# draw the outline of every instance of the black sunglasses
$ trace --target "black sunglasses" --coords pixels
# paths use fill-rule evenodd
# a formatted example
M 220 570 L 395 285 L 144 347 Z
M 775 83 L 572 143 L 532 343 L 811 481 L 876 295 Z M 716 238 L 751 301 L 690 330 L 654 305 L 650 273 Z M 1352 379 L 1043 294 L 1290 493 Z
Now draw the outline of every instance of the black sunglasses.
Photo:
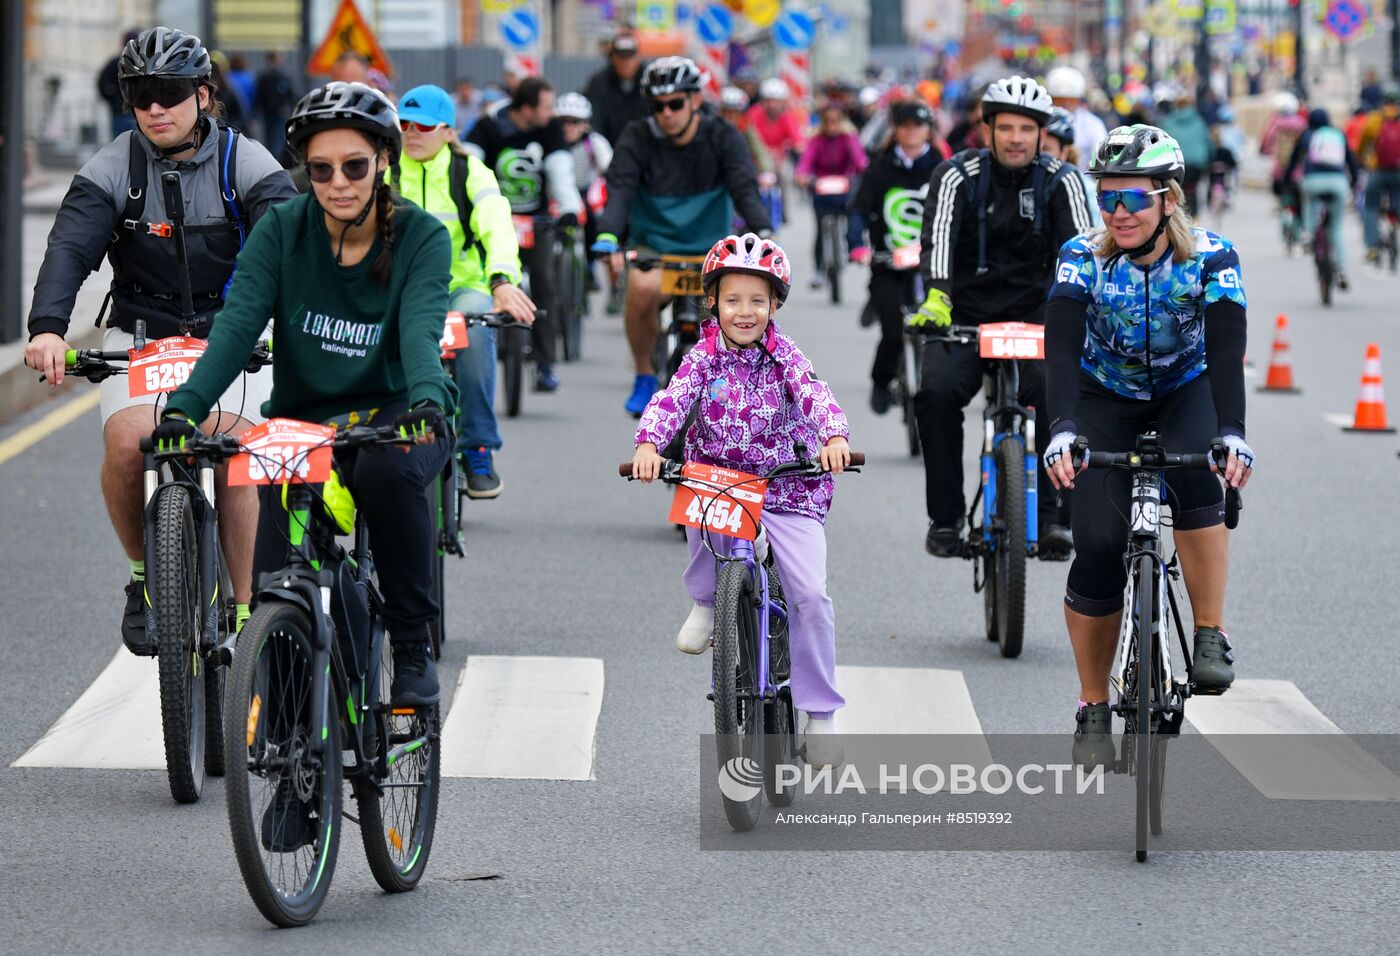
M 665 111 L 678 112 L 682 110 L 687 104 L 687 100 L 684 96 L 669 100 L 652 100 L 650 103 L 650 109 L 652 113 L 660 114 Z
M 199 87 L 197 81 L 187 78 L 157 77 L 124 78 L 119 84 L 124 100 L 135 109 L 148 110 L 154 104 L 158 104 L 165 108 L 171 108 L 184 102 L 194 95 Z
M 312 182 L 322 184 L 330 182 L 334 176 L 337 168 L 334 164 L 321 161 L 309 161 L 304 165 Z M 347 161 L 339 167 L 349 181 L 361 181 L 368 175 L 371 161 L 369 157 L 358 157 Z

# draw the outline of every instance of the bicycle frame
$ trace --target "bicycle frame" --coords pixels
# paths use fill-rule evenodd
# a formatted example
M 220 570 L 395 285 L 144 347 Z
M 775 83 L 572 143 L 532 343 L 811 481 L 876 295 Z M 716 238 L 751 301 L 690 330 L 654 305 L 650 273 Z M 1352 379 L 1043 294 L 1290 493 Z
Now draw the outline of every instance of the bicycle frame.
M 761 700 L 770 701 L 776 698 L 779 689 L 790 684 L 790 678 L 777 683 L 772 683 L 770 670 L 771 658 L 769 614 L 776 614 L 784 623 L 788 621 L 787 611 L 784 607 L 771 599 L 767 571 L 758 559 L 753 542 L 740 538 L 736 538 L 727 557 L 716 556 L 716 563 L 743 563 L 754 585 L 757 596 L 756 608 L 765 610 L 758 612 L 757 648 L 753 648 L 757 665 L 757 692 Z
M 981 527 L 981 546 L 988 554 L 996 549 L 995 527 L 999 504 L 996 493 L 997 476 L 996 450 L 1003 441 L 1015 434 L 1023 435 L 1025 444 L 1026 496 L 1026 551 L 1028 556 L 1034 556 L 1038 546 L 1038 523 L 1035 519 L 1038 507 L 1037 462 L 1035 443 L 1035 424 L 1033 412 L 1012 398 L 1019 392 L 1019 369 L 1014 361 L 997 361 L 994 370 L 984 378 L 984 391 L 987 401 L 983 417 L 983 448 L 981 456 L 981 483 L 979 494 L 983 504 L 983 521 Z M 969 511 L 969 528 L 978 527 L 972 522 L 978 503 L 976 497 Z

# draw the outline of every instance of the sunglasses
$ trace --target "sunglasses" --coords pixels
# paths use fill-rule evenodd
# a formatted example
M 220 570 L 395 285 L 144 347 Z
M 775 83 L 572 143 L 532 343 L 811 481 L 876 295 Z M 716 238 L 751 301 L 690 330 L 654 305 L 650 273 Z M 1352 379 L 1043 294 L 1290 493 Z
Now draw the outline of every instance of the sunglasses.
M 369 173 L 371 160 L 367 157 L 358 157 L 347 161 L 338 168 L 344 173 L 346 179 L 353 182 L 363 180 Z M 322 184 L 330 182 L 334 176 L 337 168 L 334 164 L 321 161 L 309 161 L 304 165 L 312 182 Z
M 399 124 L 402 133 L 406 133 L 411 131 L 415 131 L 421 134 L 431 133 L 436 130 L 447 127 L 445 123 L 440 123 L 429 125 L 407 120 L 400 120 Z
M 1120 202 L 1129 213 L 1136 214 L 1152 207 L 1156 201 L 1150 197 L 1169 191 L 1167 188 L 1148 190 L 1137 188 L 1112 190 L 1099 190 L 1097 197 L 1099 208 L 1105 212 L 1113 214 Z
M 135 109 L 148 110 L 154 104 L 158 104 L 165 108 L 171 108 L 184 102 L 196 94 L 198 86 L 196 81 L 186 78 L 154 77 L 142 77 L 123 80 L 119 84 L 124 100 Z
M 685 108 L 687 104 L 687 98 L 683 97 L 679 97 L 671 100 L 653 100 L 650 104 L 650 109 L 652 113 L 659 114 L 665 111 L 678 112 Z

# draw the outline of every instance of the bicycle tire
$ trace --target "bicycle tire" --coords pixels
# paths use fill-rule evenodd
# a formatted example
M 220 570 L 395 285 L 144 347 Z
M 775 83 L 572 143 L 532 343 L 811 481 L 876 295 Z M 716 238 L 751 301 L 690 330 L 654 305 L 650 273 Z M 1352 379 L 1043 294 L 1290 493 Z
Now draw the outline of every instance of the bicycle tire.
M 830 215 L 823 218 L 824 253 L 826 257 L 826 270 L 831 304 L 838 306 L 841 302 L 841 250 L 838 229 L 840 222 L 839 217 Z
M 523 388 L 524 368 L 523 341 L 521 337 L 524 333 L 518 328 L 501 329 L 502 337 L 500 354 L 502 363 L 502 382 L 506 415 L 511 418 L 518 417 L 520 413 Z
M 1149 810 L 1149 829 L 1152 836 L 1160 836 L 1163 831 L 1163 814 L 1166 758 L 1168 738 L 1154 733 L 1151 740 L 1152 747 Z
M 576 248 L 571 255 L 564 257 L 568 274 L 569 306 L 564 312 L 561 327 L 563 342 L 563 352 L 565 360 L 572 362 L 579 361 L 582 356 L 582 336 L 584 319 L 588 311 L 586 267 Z
M 1152 770 L 1151 747 L 1151 704 L 1153 625 L 1153 602 L 1156 591 L 1154 580 L 1155 561 L 1149 554 L 1137 559 L 1135 571 L 1137 579 L 1135 615 L 1137 628 L 1137 649 L 1135 683 L 1132 705 L 1133 709 L 1133 766 L 1136 787 L 1135 838 L 1135 853 L 1138 863 L 1147 860 L 1147 843 L 1150 826 L 1150 805 Z
M 724 561 L 719 567 L 715 601 L 715 630 L 712 660 L 716 747 L 721 772 L 728 772 L 731 778 L 747 783 L 763 775 L 763 740 L 757 703 L 755 699 L 757 686 L 754 647 L 755 627 L 751 579 L 745 564 Z M 763 787 L 758 785 L 749 799 L 735 800 L 721 793 L 727 820 L 733 829 L 744 832 L 753 829 L 761 814 Z
M 670 331 L 671 323 L 665 315 L 664 310 L 658 313 L 658 334 L 652 349 L 652 362 L 653 372 L 657 378 L 658 388 L 665 388 L 669 382 Z
M 200 800 L 205 777 L 206 685 L 201 642 L 202 622 L 197 542 L 192 499 L 188 488 L 170 483 L 159 489 L 153 513 L 155 522 L 154 612 L 158 637 L 159 693 L 167 775 L 172 797 L 181 804 Z
M 918 372 L 922 357 L 921 345 L 918 340 L 906 336 L 903 360 L 899 374 L 903 420 L 910 457 L 918 457 L 921 451 L 921 441 L 915 405 L 915 396 L 917 389 Z
M 1013 658 L 1020 656 L 1024 641 L 1026 569 L 1027 558 L 1025 544 L 1028 517 L 1026 507 L 1026 480 L 1024 447 L 1019 436 L 1006 436 L 997 446 L 995 451 L 998 486 L 996 496 L 998 510 L 995 540 L 995 593 L 998 643 L 1002 657 Z
M 313 726 L 311 620 L 303 609 L 276 600 L 262 602 L 240 635 L 229 697 L 232 719 L 225 721 L 225 748 L 231 768 L 225 779 L 228 815 L 235 856 L 250 897 L 265 918 L 276 926 L 291 927 L 310 923 L 323 903 L 333 876 L 339 849 L 342 787 L 339 705 L 332 699 L 326 724 L 317 735 Z M 303 815 L 310 840 L 294 850 L 276 851 L 262 843 L 262 823 L 270 815 L 275 827 L 280 819 L 271 806 L 284 779 L 295 797 L 291 810 Z M 308 759 L 305 743 L 323 734 L 321 766 Z M 285 773 L 268 774 L 268 760 L 289 763 Z M 294 882 L 289 888 L 277 880 L 288 871 L 288 855 Z M 276 876 L 264 854 L 277 856 Z M 275 686 L 279 697 L 274 705 L 268 691 Z M 286 748 L 281 758 L 270 752 L 270 748 Z
M 226 770 L 224 743 L 224 708 L 230 667 L 218 661 L 216 654 L 213 660 L 206 658 L 205 679 L 205 774 L 210 777 L 224 777 Z M 222 631 L 217 635 L 217 643 L 222 643 L 229 631 L 236 627 L 234 589 L 220 545 L 218 563 L 220 607 L 216 618 Z
M 425 871 L 434 836 L 441 781 L 440 723 L 438 707 L 422 708 L 407 714 L 394 713 L 389 704 L 389 688 L 392 683 L 392 653 L 387 639 L 382 646 L 379 683 L 380 700 L 371 712 L 382 741 L 387 740 L 390 754 L 423 740 L 388 766 L 388 777 L 378 782 L 392 784 L 381 788 L 367 779 L 356 779 L 354 786 L 362 840 L 370 870 L 380 887 L 390 893 L 409 892 L 417 886 Z

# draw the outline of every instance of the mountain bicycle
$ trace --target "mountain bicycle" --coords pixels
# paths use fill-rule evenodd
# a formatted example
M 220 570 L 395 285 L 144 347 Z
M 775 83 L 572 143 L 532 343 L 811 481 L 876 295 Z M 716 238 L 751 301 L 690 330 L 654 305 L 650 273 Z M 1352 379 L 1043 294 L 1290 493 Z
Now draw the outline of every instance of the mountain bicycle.
M 224 728 L 228 816 L 236 859 L 249 894 L 264 917 L 279 927 L 302 925 L 314 918 L 325 899 L 335 869 L 340 837 L 342 777 L 350 781 L 358 809 L 362 840 L 373 878 L 388 892 L 411 891 L 423 876 L 433 840 L 440 786 L 439 707 L 395 708 L 388 702 L 394 666 L 383 623 L 383 608 L 363 517 L 332 514 L 316 485 L 330 479 L 332 449 L 373 453 L 377 448 L 412 444 L 390 427 L 353 426 L 337 434 L 333 428 L 276 418 L 236 439 L 224 435 L 193 440 L 195 452 L 225 460 L 251 484 L 281 484 L 285 490 L 287 561 L 282 569 L 259 576 L 254 614 L 239 636 Z M 353 545 L 348 551 L 335 541 L 344 520 L 353 520 Z
M 974 590 L 983 594 L 986 639 L 997 642 L 1003 657 L 1015 658 L 1022 652 L 1024 636 L 1026 573 L 1027 558 L 1039 556 L 1037 464 L 1034 410 L 1019 404 L 1019 362 L 1044 358 L 1044 327 L 1023 323 L 989 323 L 978 326 L 905 326 L 912 337 L 923 339 L 923 348 L 978 345 L 980 357 L 993 363 L 984 374 L 983 444 L 980 463 L 980 485 L 967 514 L 967 530 L 960 555 L 974 561 Z
M 669 324 L 662 322 L 652 355 L 653 368 L 660 388 L 664 388 L 679 367 L 686 353 L 698 341 L 700 323 L 709 310 L 704 298 L 701 278 L 705 256 L 670 255 L 650 256 L 629 249 L 627 257 L 630 266 L 643 271 L 661 267 L 661 295 L 671 299 L 671 320 Z
M 580 360 L 584 320 L 588 313 L 588 261 L 582 249 L 582 227 L 559 225 L 554 232 L 555 251 L 554 260 L 555 268 L 556 314 L 558 318 L 561 352 L 565 361 L 574 362 Z
M 1191 672 L 1192 660 L 1173 588 L 1168 585 L 1181 579 L 1177 554 L 1166 560 L 1160 536 L 1162 506 L 1167 500 L 1163 472 L 1169 469 L 1210 469 L 1213 463 L 1223 473 L 1228 453 L 1218 439 L 1207 454 L 1169 454 L 1162 448 L 1158 434 L 1151 430 L 1137 437 L 1134 452 L 1112 453 L 1088 450 L 1086 440 L 1078 437 L 1071 450 L 1076 469 L 1087 458 L 1089 468 L 1120 468 L 1131 474 L 1129 530 L 1125 560 L 1129 573 L 1124 595 L 1124 613 L 1111 681 L 1116 697 L 1110 709 L 1124 719 L 1123 747 L 1111 770 L 1135 777 L 1135 852 L 1139 863 L 1147 859 L 1148 834 L 1161 835 L 1168 741 L 1179 734 L 1184 717 L 1186 699 L 1197 693 L 1207 695 L 1188 679 L 1178 679 L 1172 663 L 1171 634 L 1175 631 L 1187 675 Z M 1242 502 L 1238 488 L 1225 488 L 1225 525 L 1231 529 L 1237 527 Z
M 832 304 L 839 305 L 841 300 L 841 275 L 846 255 L 846 217 L 844 212 L 833 211 L 823 213 L 817 222 L 822 252 L 823 273 L 826 279 Z M 844 176 L 821 176 L 814 181 L 812 187 L 814 197 L 850 196 L 851 180 Z
M 794 476 L 816 477 L 824 474 L 819 458 L 807 458 L 804 444 L 794 444 L 794 459 L 760 477 L 716 466 L 668 461 L 662 466 L 661 481 L 680 486 L 672 510 L 672 519 L 682 518 L 700 529 L 702 541 L 717 561 L 711 691 L 706 697 L 713 702 L 719 767 L 732 769 L 738 778 L 764 782 L 748 800 L 736 800 L 722 794 L 727 819 L 734 830 L 747 831 L 757 825 L 764 797 L 773 806 L 789 806 L 796 797 L 795 786 L 781 786 L 778 766 L 795 764 L 802 755 L 798 750 L 796 714 L 791 698 L 787 608 L 779 572 L 762 530 L 761 513 L 768 482 Z M 847 471 L 859 471 L 866 456 L 852 451 Z M 621 476 L 632 481 L 632 465 L 629 461 L 618 468 Z M 714 544 L 713 534 L 728 538 L 729 546 Z
M 235 593 L 219 536 L 213 459 L 188 451 L 159 454 L 145 437 L 139 444 L 143 462 L 144 509 L 143 516 L 146 632 L 158 663 L 158 682 L 167 776 L 172 797 L 181 804 L 200 800 L 206 776 L 224 776 L 223 723 L 224 688 L 236 631 Z M 68 350 L 65 356 L 66 374 L 99 383 L 114 375 L 127 375 L 132 397 L 165 394 L 184 382 L 205 345 L 203 340 L 176 336 L 145 342 L 144 322 L 137 322 L 137 347 L 129 351 Z M 254 372 L 271 362 L 270 346 L 263 341 L 253 351 L 245 370 Z

